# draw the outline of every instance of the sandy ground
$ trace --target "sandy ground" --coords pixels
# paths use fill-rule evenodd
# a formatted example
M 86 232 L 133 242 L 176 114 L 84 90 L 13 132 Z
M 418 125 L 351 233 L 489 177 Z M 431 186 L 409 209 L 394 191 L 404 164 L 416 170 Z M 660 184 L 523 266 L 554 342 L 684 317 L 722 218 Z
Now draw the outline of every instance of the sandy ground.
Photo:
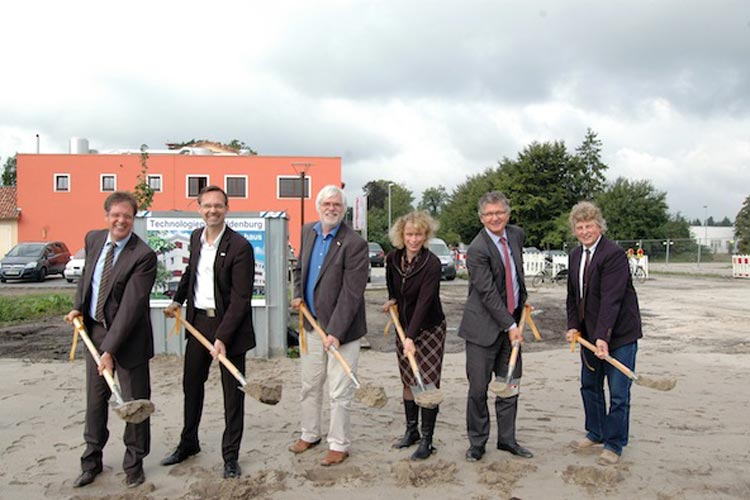
M 465 462 L 465 357 L 454 329 L 458 323 L 466 284 L 445 285 L 443 290 L 449 327 L 449 351 L 444 362 L 443 391 L 445 396 L 436 431 L 437 454 L 421 463 L 407 461 L 412 450 L 395 451 L 389 446 L 404 432 L 399 381 L 391 337 L 381 340 L 386 317 L 374 311 L 385 295 L 376 289 L 368 292 L 371 349 L 363 352 L 357 372 L 362 381 L 383 386 L 390 400 L 379 410 L 355 403 L 352 413 L 354 443 L 350 460 L 330 470 L 317 465 L 325 452 L 323 445 L 297 457 L 285 449 L 298 436 L 298 359 L 251 360 L 248 365 L 250 380 L 281 380 L 285 387 L 281 403 L 269 407 L 249 398 L 246 407 L 246 427 L 240 458 L 243 474 L 241 480 L 222 480 L 220 448 L 223 416 L 217 369 L 209 380 L 201 433 L 202 453 L 170 469 L 157 464 L 176 445 L 182 422 L 181 359 L 171 356 L 156 357 L 151 364 L 153 397 L 152 450 L 145 462 L 146 483 L 135 490 L 126 490 L 121 468 L 123 423 L 110 412 L 110 441 L 104 453 L 105 470 L 91 486 L 78 490 L 70 485 L 78 473 L 82 448 L 84 373 L 82 359 L 66 363 L 63 335 L 53 320 L 46 328 L 18 327 L 0 330 L 0 498 L 263 498 L 387 498 L 538 499 L 561 498 L 750 498 L 750 406 L 747 382 L 750 378 L 750 281 L 658 275 L 638 288 L 647 336 L 640 343 L 636 372 L 652 377 L 677 379 L 677 387 L 668 393 L 634 385 L 630 442 L 618 466 L 596 466 L 597 452 L 575 453 L 567 443 L 582 436 L 582 409 L 578 390 L 579 358 L 562 342 L 564 288 L 551 286 L 532 291 L 530 298 L 544 341 L 536 344 L 527 329 L 522 393 L 518 419 L 518 440 L 536 454 L 532 460 L 519 459 L 490 447 L 482 462 Z M 42 338 L 48 330 L 45 348 L 30 348 L 32 337 Z M 489 445 L 497 438 L 493 427 Z

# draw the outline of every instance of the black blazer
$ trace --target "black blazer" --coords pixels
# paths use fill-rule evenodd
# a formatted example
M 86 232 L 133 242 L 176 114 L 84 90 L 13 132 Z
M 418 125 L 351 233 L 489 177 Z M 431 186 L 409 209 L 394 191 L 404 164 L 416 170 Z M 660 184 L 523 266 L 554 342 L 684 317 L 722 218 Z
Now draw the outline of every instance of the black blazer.
M 367 282 L 369 264 L 368 247 L 367 242 L 354 231 L 342 222 L 335 238 L 331 243 L 322 266 L 315 286 L 314 299 L 314 307 L 318 321 L 327 334 L 334 336 L 343 344 L 359 339 L 367 333 L 364 294 Z M 295 288 L 294 297 L 304 299 L 304 291 L 309 271 L 310 258 L 317 233 L 313 230 L 314 222 L 303 226 L 300 254 L 295 267 L 294 280 Z M 306 328 L 312 327 L 305 321 Z
M 637 296 L 633 286 L 626 254 L 622 248 L 602 235 L 589 264 L 586 298 L 580 299 L 579 273 L 583 251 L 583 247 L 579 245 L 569 255 L 568 290 L 566 303 L 568 329 L 576 329 L 583 332 L 588 340 L 593 341 L 600 339 L 608 342 L 610 350 L 634 341 L 642 337 L 642 327 Z M 585 300 L 584 309 L 584 317 L 585 329 L 583 329 L 579 316 L 579 307 L 581 300 Z
M 156 277 L 157 263 L 156 255 L 146 243 L 133 233 L 114 264 L 112 277 L 105 292 L 104 316 L 107 335 L 99 347 L 102 352 L 108 352 L 113 355 L 119 365 L 129 369 L 148 361 L 153 355 L 153 337 L 149 306 L 150 293 Z M 91 283 L 96 263 L 107 239 L 108 230 L 93 230 L 85 236 L 85 261 L 83 274 L 78 283 L 74 304 L 74 309 L 82 312 L 88 323 L 94 319 L 89 316 L 91 301 Z
M 492 345 L 501 333 L 507 331 L 514 323 L 518 323 L 527 297 L 523 266 L 523 245 L 525 237 L 522 229 L 513 225 L 506 225 L 506 231 L 516 271 L 519 288 L 519 302 L 516 306 L 515 314 L 511 315 L 507 309 L 506 294 L 513 292 L 505 290 L 505 269 L 498 248 L 487 233 L 486 229 L 482 228 L 467 249 L 467 268 L 470 276 L 469 283 L 468 296 L 458 334 L 461 338 L 478 345 L 486 347 Z
M 216 329 L 216 337 L 226 345 L 228 355 L 233 356 L 245 353 L 256 346 L 252 317 L 251 301 L 254 281 L 255 267 L 253 248 L 246 239 L 227 226 L 218 246 L 214 266 L 214 295 L 216 303 L 216 313 L 219 323 Z M 196 282 L 195 271 L 198 265 L 202 245 L 200 240 L 204 228 L 198 228 L 191 233 L 189 262 L 182 276 L 173 300 L 182 305 L 187 298 L 187 320 L 192 323 L 195 315 L 194 294 Z
M 389 253 L 386 259 L 386 280 L 389 298 L 397 301 L 399 317 L 408 338 L 416 339 L 420 332 L 438 325 L 445 319 L 440 300 L 441 264 L 439 258 L 427 249 L 422 247 L 418 261 L 410 273 L 405 275 L 400 268 L 400 264 L 405 251 L 404 249 L 396 249 Z

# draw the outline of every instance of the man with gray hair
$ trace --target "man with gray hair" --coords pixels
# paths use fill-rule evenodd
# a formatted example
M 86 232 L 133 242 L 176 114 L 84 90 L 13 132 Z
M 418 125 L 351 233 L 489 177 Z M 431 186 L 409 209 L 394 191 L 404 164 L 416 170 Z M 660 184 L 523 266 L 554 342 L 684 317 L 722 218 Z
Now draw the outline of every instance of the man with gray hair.
M 320 464 L 326 466 L 339 464 L 348 457 L 351 444 L 350 416 L 349 412 L 354 391 L 347 374 L 334 357 L 327 354 L 330 347 L 336 348 L 355 372 L 360 350 L 360 340 L 366 333 L 364 293 L 367 281 L 369 261 L 367 243 L 342 221 L 346 210 L 345 192 L 332 184 L 321 189 L 316 198 L 316 206 L 320 220 L 303 226 L 300 250 L 294 272 L 294 297 L 291 306 L 298 311 L 303 300 L 314 317 L 327 334 L 324 342 L 306 320 L 304 327 L 307 339 L 307 353 L 301 355 L 301 437 L 288 449 L 293 453 L 300 454 L 319 444 L 322 436 L 321 419 L 324 386 L 327 378 L 330 404 L 330 423 L 327 438 L 329 451 Z
M 508 371 L 513 341 L 524 341 L 518 326 L 527 296 L 524 278 L 522 251 L 525 235 L 521 228 L 508 224 L 510 217 L 510 207 L 507 199 L 501 192 L 493 191 L 482 196 L 478 203 L 478 214 L 484 227 L 473 240 L 467 250 L 467 267 L 469 274 L 468 296 L 458 334 L 466 341 L 466 369 L 469 386 L 467 402 L 467 430 L 470 446 L 466 453 L 466 460 L 472 462 L 480 460 L 483 456 L 490 431 L 490 420 L 487 402 L 487 390 L 493 374 L 504 379 Z M 532 453 L 516 441 L 515 429 L 520 379 L 522 370 L 521 357 L 519 353 L 509 390 L 495 398 L 498 432 L 497 448 L 525 458 L 532 458 Z

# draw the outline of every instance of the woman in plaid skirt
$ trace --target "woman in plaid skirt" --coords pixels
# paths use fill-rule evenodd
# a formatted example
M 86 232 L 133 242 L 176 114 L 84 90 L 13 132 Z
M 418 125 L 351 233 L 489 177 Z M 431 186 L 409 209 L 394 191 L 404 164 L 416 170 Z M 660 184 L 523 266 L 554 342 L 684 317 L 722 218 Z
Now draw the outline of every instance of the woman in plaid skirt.
M 400 217 L 389 230 L 389 237 L 395 248 L 386 258 L 386 277 L 389 299 L 383 306 L 387 314 L 392 305 L 397 305 L 399 318 L 407 337 L 403 344 L 396 336 L 398 362 L 403 388 L 403 395 L 406 420 L 406 434 L 393 448 L 405 448 L 419 442 L 419 447 L 412 455 L 411 459 L 427 459 L 435 450 L 432 445 L 433 432 L 439 408 L 421 408 L 422 421 L 420 437 L 418 420 L 420 409 L 415 402 L 410 386 L 418 385 L 406 357 L 406 352 L 414 354 L 425 385 L 432 383 L 439 389 L 446 333 L 446 324 L 439 296 L 441 269 L 440 259 L 427 249 L 427 243 L 436 230 L 436 223 L 426 212 L 416 211 Z

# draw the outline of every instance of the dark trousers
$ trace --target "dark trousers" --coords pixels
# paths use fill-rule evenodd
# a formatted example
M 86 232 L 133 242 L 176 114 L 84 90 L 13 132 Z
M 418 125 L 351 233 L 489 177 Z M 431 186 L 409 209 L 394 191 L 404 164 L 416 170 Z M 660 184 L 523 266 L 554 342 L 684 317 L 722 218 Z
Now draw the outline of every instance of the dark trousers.
M 188 340 L 185 355 L 183 377 L 184 407 L 184 425 L 179 446 L 184 450 L 193 451 L 199 448 L 198 430 L 202 414 L 204 399 L 204 387 L 213 358 L 206 348 L 191 336 Z M 221 364 L 221 376 L 223 392 L 225 423 L 225 428 L 222 439 L 222 455 L 225 462 L 238 459 L 244 424 L 244 391 L 238 389 L 239 383 L 225 367 Z M 215 331 L 219 322 L 218 318 L 210 318 L 201 314 L 195 314 L 193 324 L 212 344 L 215 339 Z M 245 373 L 245 353 L 227 357 L 238 369 L 241 373 Z
M 487 391 L 493 375 L 502 379 L 506 376 L 510 357 L 511 347 L 507 334 L 501 333 L 492 345 L 485 347 L 466 341 L 466 369 L 469 386 L 467 402 L 467 433 L 471 446 L 484 447 L 489 437 L 490 429 L 490 420 L 487 401 Z M 495 397 L 495 408 L 498 425 L 498 443 L 505 444 L 515 444 L 515 424 L 518 400 L 518 395 L 505 398 Z M 513 376 L 514 380 L 520 379 L 522 372 L 521 354 L 519 353 Z
M 87 446 L 81 458 L 81 467 L 83 471 L 101 471 L 103 450 L 109 436 L 107 427 L 108 417 L 108 402 L 111 395 L 111 391 L 105 379 L 98 374 L 97 366 L 91 355 L 86 355 L 86 409 L 84 439 Z M 123 439 L 126 449 L 123 461 L 123 469 L 128 474 L 133 474 L 141 469 L 143 459 L 150 452 L 150 418 L 139 424 L 126 423 Z M 115 370 L 124 401 L 150 398 L 150 384 L 149 363 L 146 362 L 130 369 L 123 368 L 115 361 Z M 102 343 L 108 331 L 103 326 L 92 321 L 87 321 L 86 325 L 91 339 L 97 347 Z

